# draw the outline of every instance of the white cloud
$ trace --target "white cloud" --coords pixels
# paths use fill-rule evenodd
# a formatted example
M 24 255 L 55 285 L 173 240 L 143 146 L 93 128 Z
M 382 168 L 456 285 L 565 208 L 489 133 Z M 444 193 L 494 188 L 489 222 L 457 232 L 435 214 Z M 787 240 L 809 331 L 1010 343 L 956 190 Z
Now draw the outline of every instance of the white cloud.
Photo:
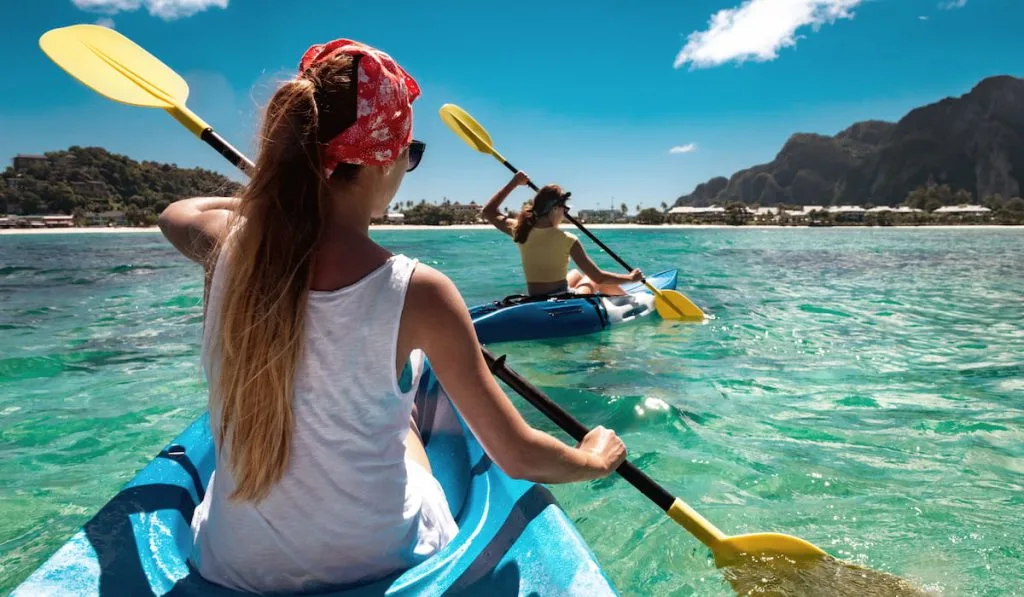
M 747 0 L 735 8 L 721 10 L 711 16 L 707 30 L 694 32 L 689 35 L 686 43 L 675 59 L 675 69 L 691 63 L 691 68 L 715 67 L 731 61 L 741 62 L 752 60 L 761 62 L 775 60 L 781 48 L 794 46 L 798 38 L 797 31 L 808 26 L 816 31 L 823 25 L 832 23 L 841 18 L 853 18 L 852 10 L 866 0 Z
M 692 152 L 697 150 L 697 146 L 695 143 L 687 143 L 689 144 L 678 146 L 672 147 L 669 151 L 670 154 L 683 154 Z
M 950 10 L 962 8 L 966 6 L 968 0 L 949 0 L 939 4 L 939 8 L 945 10 Z
M 114 14 L 121 11 L 129 11 L 138 9 L 140 5 L 140 0 L 72 0 L 72 3 L 78 8 L 82 10 Z
M 112 15 L 121 12 L 137 10 L 141 7 L 145 7 L 149 14 L 167 20 L 172 20 L 191 16 L 212 7 L 224 8 L 228 6 L 229 0 L 71 0 L 78 9 Z
M 108 17 L 101 17 L 94 23 L 97 25 L 111 29 L 115 29 L 115 22 L 112 18 Z

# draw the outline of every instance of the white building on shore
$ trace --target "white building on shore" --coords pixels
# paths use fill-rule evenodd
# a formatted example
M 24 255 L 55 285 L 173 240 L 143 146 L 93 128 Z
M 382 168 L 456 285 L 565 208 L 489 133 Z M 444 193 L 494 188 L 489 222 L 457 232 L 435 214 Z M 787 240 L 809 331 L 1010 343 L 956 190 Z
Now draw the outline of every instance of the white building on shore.
M 992 212 L 989 208 L 979 205 L 959 205 L 957 206 L 944 206 L 937 209 L 931 213 L 938 214 L 965 216 L 982 216 L 990 214 Z

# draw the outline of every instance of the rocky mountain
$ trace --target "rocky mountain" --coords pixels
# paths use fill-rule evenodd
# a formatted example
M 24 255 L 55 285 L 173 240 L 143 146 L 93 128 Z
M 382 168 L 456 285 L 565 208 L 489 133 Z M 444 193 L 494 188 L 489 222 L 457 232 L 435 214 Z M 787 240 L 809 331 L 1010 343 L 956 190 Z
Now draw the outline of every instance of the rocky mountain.
M 856 123 L 834 136 L 800 133 L 791 136 L 773 161 L 734 173 L 730 178 L 715 177 L 676 200 L 675 205 L 706 205 L 740 201 L 748 204 L 856 204 L 897 205 L 904 201 L 912 189 L 937 183 L 968 191 L 976 201 L 998 194 L 1005 198 L 1020 196 L 1024 182 L 1024 79 L 999 75 L 985 79 L 960 98 L 949 98 L 911 111 L 898 122 L 868 121 Z

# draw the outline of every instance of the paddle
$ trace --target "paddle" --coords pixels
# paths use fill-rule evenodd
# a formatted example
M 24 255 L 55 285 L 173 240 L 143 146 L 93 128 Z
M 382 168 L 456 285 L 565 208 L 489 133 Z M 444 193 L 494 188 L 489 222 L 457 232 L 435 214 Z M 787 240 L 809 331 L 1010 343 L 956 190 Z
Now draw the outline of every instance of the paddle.
M 440 117 L 451 129 L 471 147 L 479 152 L 491 155 L 513 172 L 519 171 L 495 149 L 488 133 L 474 118 L 461 108 L 453 104 L 446 104 L 440 108 Z M 703 321 L 706 317 L 702 310 L 680 292 L 673 290 L 661 290 L 648 283 L 647 279 L 642 279 L 643 284 L 656 295 L 655 306 L 660 316 L 666 319 L 694 321 Z M 634 269 L 602 242 L 567 211 L 564 216 L 628 271 Z M 528 185 L 535 191 L 540 190 L 531 180 Z
M 105 97 L 129 105 L 164 109 L 180 123 L 234 164 L 247 173 L 255 166 L 238 151 L 212 130 L 210 126 L 184 105 L 190 90 L 182 77 L 144 49 L 113 29 L 96 25 L 81 24 L 51 30 L 42 35 L 39 41 L 41 49 L 59 66 L 69 74 Z
M 191 131 L 244 171 L 251 172 L 252 162 L 218 136 L 200 119 L 184 107 L 188 89 L 183 79 L 163 63 L 117 32 L 89 25 L 78 25 L 49 31 L 40 41 L 44 52 L 76 79 L 106 96 L 124 103 L 167 110 Z M 726 566 L 742 562 L 744 556 L 782 556 L 798 562 L 815 562 L 827 556 L 825 552 L 802 539 L 778 533 L 767 533 L 727 536 L 680 499 L 672 495 L 627 460 L 617 469 L 618 473 L 693 535 L 712 550 L 717 565 Z M 482 346 L 482 352 L 492 372 L 576 440 L 581 440 L 589 430 L 561 408 L 542 392 L 506 365 L 504 356 L 499 358 Z M 85 53 L 93 53 L 93 58 L 85 57 Z
M 743 561 L 749 556 L 761 557 L 784 556 L 799 562 L 813 561 L 828 556 L 823 550 L 800 538 L 778 533 L 762 533 L 727 536 L 682 500 L 672 494 L 627 460 L 615 471 L 711 550 L 719 567 L 734 565 Z M 505 356 L 496 358 L 484 348 L 484 356 L 495 375 L 528 401 L 564 431 L 579 442 L 590 431 L 536 387 L 505 364 Z

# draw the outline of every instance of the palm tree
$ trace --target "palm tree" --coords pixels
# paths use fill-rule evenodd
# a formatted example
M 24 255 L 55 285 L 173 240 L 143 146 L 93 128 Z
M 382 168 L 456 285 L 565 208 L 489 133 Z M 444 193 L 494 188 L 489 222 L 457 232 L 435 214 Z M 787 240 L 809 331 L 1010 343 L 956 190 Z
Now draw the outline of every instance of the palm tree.
M 620 206 L 620 210 L 623 215 L 625 215 L 628 211 L 628 209 L 627 205 L 623 202 Z
M 667 203 L 663 201 L 661 204 L 662 211 L 666 212 L 668 211 L 668 207 Z
M 636 213 L 639 213 L 642 209 L 642 205 L 639 203 L 635 205 L 636 209 Z

